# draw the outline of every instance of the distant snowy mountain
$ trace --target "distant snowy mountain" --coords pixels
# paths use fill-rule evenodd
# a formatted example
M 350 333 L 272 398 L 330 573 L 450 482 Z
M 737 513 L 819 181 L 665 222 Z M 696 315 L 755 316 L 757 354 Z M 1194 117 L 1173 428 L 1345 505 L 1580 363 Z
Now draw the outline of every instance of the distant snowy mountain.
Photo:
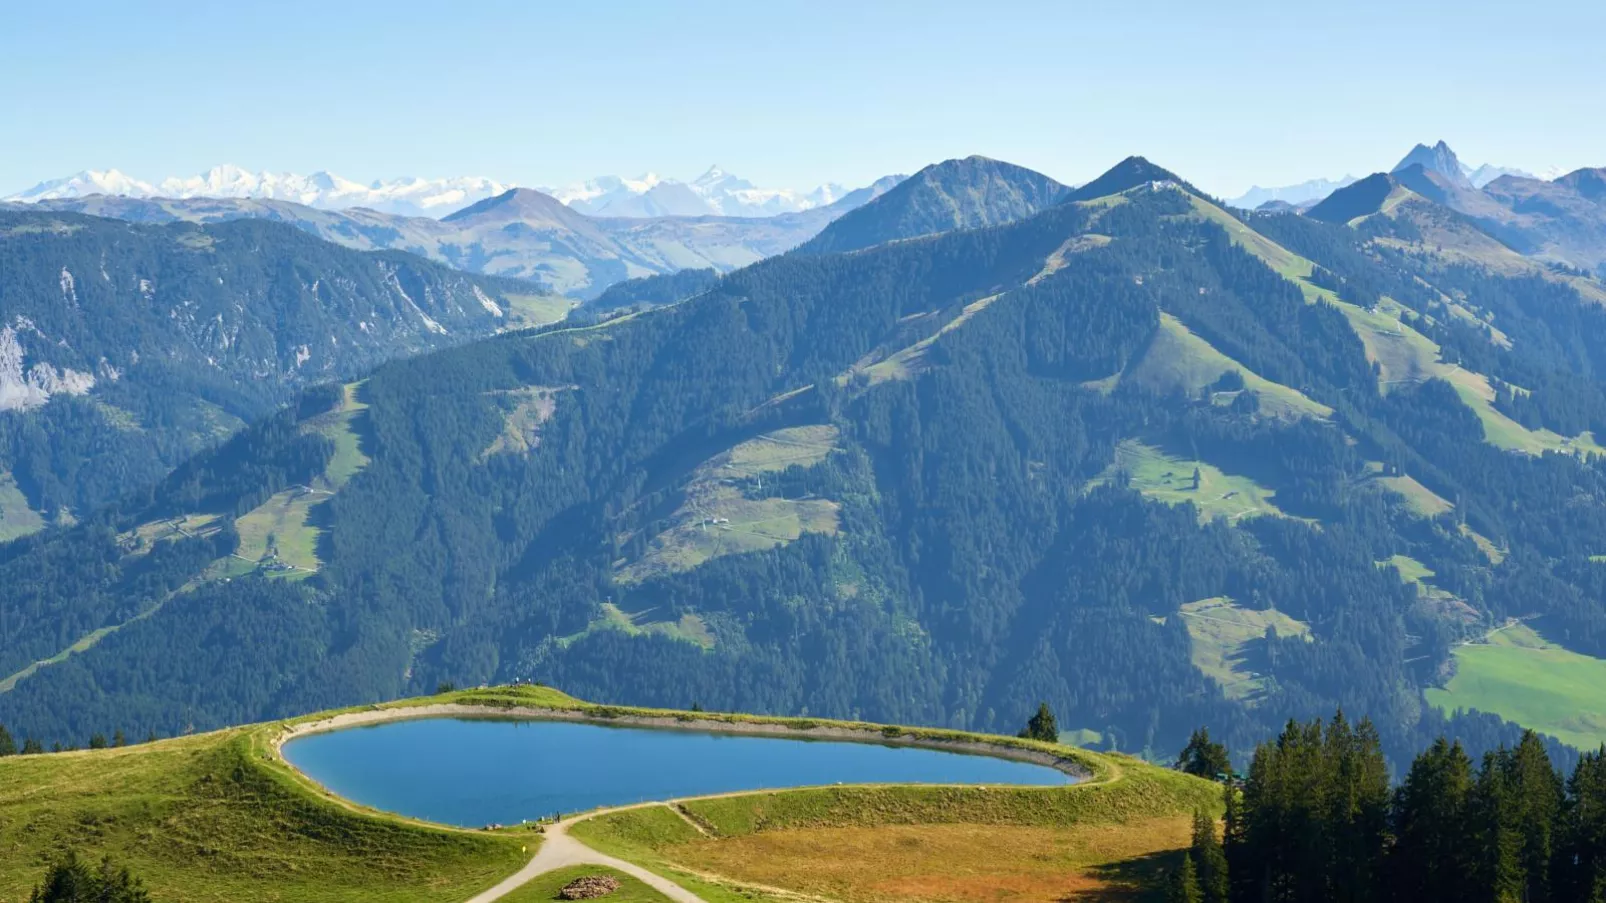
M 1334 191 L 1354 183 L 1356 178 L 1348 174 L 1337 180 L 1322 178 L 1313 179 L 1293 185 L 1267 188 L 1256 185 L 1243 195 L 1227 201 L 1229 205 L 1242 209 L 1254 210 L 1269 202 L 1280 201 L 1295 207 L 1322 199 Z
M 836 184 L 825 184 L 807 192 L 781 188 L 763 188 L 712 165 L 707 171 L 690 182 L 668 179 L 649 172 L 636 179 L 627 179 L 617 176 L 601 176 L 573 186 L 540 189 L 578 210 L 591 216 L 630 217 L 686 216 L 710 215 L 748 217 L 765 217 L 811 209 L 831 204 L 845 195 L 848 189 Z
M 438 179 L 404 178 L 362 184 L 322 170 L 305 176 L 292 173 L 253 172 L 234 165 L 222 165 L 195 176 L 166 178 L 157 183 L 141 181 L 116 170 L 81 172 L 69 177 L 43 182 L 3 200 L 32 203 L 37 201 L 81 198 L 97 194 L 135 198 L 247 198 L 290 201 L 321 209 L 364 207 L 391 214 L 439 217 L 473 203 L 501 193 L 513 186 L 482 177 L 459 177 Z
M 306 176 L 292 173 L 255 172 L 233 165 L 222 165 L 191 177 L 170 177 L 154 183 L 134 178 L 117 170 L 87 171 L 41 183 L 0 201 L 32 203 L 45 200 L 69 200 L 98 195 L 133 198 L 218 198 L 284 200 L 328 211 L 362 207 L 396 215 L 441 217 L 519 186 L 481 177 L 429 179 L 407 177 L 363 184 L 323 170 Z M 806 192 L 781 188 L 763 188 L 714 166 L 690 182 L 664 178 L 650 172 L 635 180 L 605 175 L 567 188 L 538 188 L 578 211 L 593 216 L 644 218 L 667 216 L 699 216 L 766 217 L 823 207 L 843 198 L 849 191 L 838 184 L 826 184 Z

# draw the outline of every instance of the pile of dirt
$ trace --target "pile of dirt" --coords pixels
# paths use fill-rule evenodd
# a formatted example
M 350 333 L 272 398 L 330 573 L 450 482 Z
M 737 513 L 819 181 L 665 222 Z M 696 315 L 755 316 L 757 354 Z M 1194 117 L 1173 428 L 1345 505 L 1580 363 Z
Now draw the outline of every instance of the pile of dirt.
M 619 889 L 621 883 L 613 877 L 598 875 L 580 877 L 564 886 L 558 896 L 564 900 L 583 900 L 601 898 Z

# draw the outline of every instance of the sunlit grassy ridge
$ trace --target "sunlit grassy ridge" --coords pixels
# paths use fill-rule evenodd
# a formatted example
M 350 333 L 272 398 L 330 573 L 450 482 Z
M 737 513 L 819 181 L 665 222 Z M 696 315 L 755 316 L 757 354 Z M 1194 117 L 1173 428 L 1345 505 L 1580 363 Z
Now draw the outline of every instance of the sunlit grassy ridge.
M 1606 452 L 1588 432 L 1576 437 L 1565 437 L 1548 430 L 1528 430 L 1494 407 L 1495 393 L 1486 376 L 1440 360 L 1440 347 L 1410 324 L 1417 314 L 1387 297 L 1372 311 L 1340 300 L 1335 293 L 1310 281 L 1315 264 L 1263 236 L 1219 207 L 1190 195 L 1194 217 L 1221 226 L 1235 244 L 1256 257 L 1299 288 L 1308 301 L 1323 301 L 1338 307 L 1364 344 L 1368 359 L 1379 365 L 1381 389 L 1438 377 L 1452 384 L 1463 403 L 1476 413 L 1484 427 L 1486 441 L 1503 449 L 1538 455 L 1547 450 L 1596 453 Z
M 141 874 L 156 900 L 166 901 L 459 901 L 516 869 L 524 857 L 514 839 L 439 828 L 357 811 L 318 796 L 269 753 L 264 728 L 246 728 L 120 749 L 7 758 L 0 765 L 0 899 L 22 899 L 53 858 L 69 847 L 90 858 L 107 854 Z
M 1291 418 L 1306 416 L 1322 419 L 1331 415 L 1331 409 L 1312 400 L 1295 389 L 1267 380 L 1232 359 L 1192 332 L 1174 316 L 1161 312 L 1159 326 L 1146 352 L 1121 378 L 1122 382 L 1132 381 L 1160 395 L 1179 390 L 1195 396 L 1231 371 L 1243 377 L 1244 390 L 1257 393 L 1262 413 L 1272 416 Z M 1220 393 L 1219 401 L 1230 401 L 1237 393 Z
M 291 768 L 276 752 L 275 743 L 289 727 L 349 715 L 444 704 L 467 705 L 488 715 L 550 709 L 602 720 L 646 719 L 728 729 L 856 732 L 868 740 L 981 743 L 1056 755 L 1090 776 L 1083 785 L 1056 787 L 863 786 L 768 792 L 628 810 L 576 825 L 575 837 L 664 872 L 711 903 L 792 900 L 792 887 L 824 887 L 815 872 L 835 868 L 832 855 L 805 855 L 860 842 L 900 876 L 902 890 L 889 894 L 865 884 L 865 875 L 831 878 L 843 887 L 842 899 L 949 899 L 908 894 L 925 885 L 951 851 L 974 841 L 975 861 L 953 865 L 1007 872 L 1035 887 L 1058 886 L 1069 868 L 1077 881 L 1119 886 L 1183 844 L 1190 813 L 1220 808 L 1219 787 L 1138 761 L 1013 738 L 853 722 L 632 708 L 585 703 L 548 687 L 486 687 L 121 748 L 2 759 L 0 770 L 0 900 L 22 897 L 52 859 L 69 847 L 90 858 L 108 854 L 141 875 L 161 901 L 450 901 L 466 899 L 519 869 L 540 840 L 532 831 L 467 831 L 386 815 L 334 797 Z M 545 876 L 508 899 L 545 900 L 586 868 Z M 789 848 L 790 872 L 773 874 L 760 868 L 763 850 Z M 618 899 L 648 903 L 661 897 L 627 880 Z M 1027 860 L 1050 847 L 1059 851 L 1054 870 Z M 1018 848 L 1016 858 L 1000 857 L 1000 846 Z M 682 862 L 688 843 L 704 851 Z

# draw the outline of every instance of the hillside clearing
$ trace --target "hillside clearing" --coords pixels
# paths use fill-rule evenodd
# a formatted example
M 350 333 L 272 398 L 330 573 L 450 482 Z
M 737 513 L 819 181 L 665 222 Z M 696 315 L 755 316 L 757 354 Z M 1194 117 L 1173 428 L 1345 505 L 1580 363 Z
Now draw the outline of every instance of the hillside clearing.
M 530 328 L 546 325 L 566 319 L 576 303 L 561 295 L 523 294 L 505 294 L 504 298 L 509 304 L 506 314 L 506 328 L 510 330 Z
M 766 550 L 795 541 L 804 533 L 834 534 L 838 528 L 838 502 L 819 498 L 749 497 L 761 492 L 765 476 L 779 473 L 792 466 L 809 467 L 821 462 L 836 449 L 837 428 L 823 425 L 785 428 L 743 442 L 705 461 L 694 471 L 684 491 L 683 502 L 649 540 L 638 560 L 620 563 L 616 578 L 625 583 L 641 582 L 655 575 L 684 572 L 718 556 Z
M 1137 440 L 1127 439 L 1118 444 L 1113 464 L 1094 482 L 1094 486 L 1106 482 L 1123 472 L 1129 476 L 1131 487 L 1149 498 L 1171 505 L 1193 503 L 1198 510 L 1201 521 L 1207 522 L 1221 516 L 1232 522 L 1245 517 L 1283 514 L 1270 500 L 1274 493 L 1246 477 L 1228 474 L 1205 461 L 1181 459 Z M 1199 475 L 1199 486 L 1194 489 L 1193 476 L 1196 469 Z
M 1401 496 L 1410 510 L 1425 518 L 1434 518 L 1454 510 L 1453 504 L 1430 490 L 1411 476 L 1402 474 L 1395 476 L 1378 476 L 1374 478 L 1376 483 L 1389 491 Z
M 503 431 L 480 455 L 481 462 L 495 454 L 527 454 L 540 444 L 540 427 L 555 414 L 558 394 L 566 389 L 540 386 L 532 386 L 495 393 L 506 405 Z
M 627 613 L 612 603 L 602 603 L 600 615 L 579 633 L 559 638 L 558 643 L 565 646 L 595 632 L 605 630 L 616 630 L 632 636 L 647 635 L 659 635 L 692 642 L 706 649 L 714 647 L 715 639 L 702 618 L 696 614 L 686 613 L 673 620 L 658 618 L 652 609 Z
M 1456 673 L 1444 689 L 1431 688 L 1426 691 L 1428 702 L 1443 710 L 1473 709 L 1498 715 L 1584 750 L 1593 749 L 1606 742 L 1606 695 L 1600 691 L 1606 684 L 1606 661 L 1567 650 L 1550 642 L 1526 625 L 1518 624 L 1492 632 L 1485 642 L 1460 646 L 1454 652 Z
M 1264 689 L 1263 680 L 1252 667 L 1253 645 L 1274 629 L 1280 637 L 1311 637 L 1309 625 L 1273 609 L 1259 611 L 1238 606 L 1228 597 L 1215 597 L 1182 605 L 1179 612 L 1189 633 L 1192 649 L 1191 661 L 1199 671 L 1217 682 L 1226 698 L 1237 700 L 1252 699 Z
M 1299 391 L 1264 378 L 1238 363 L 1192 332 L 1172 314 L 1161 312 L 1159 325 L 1146 351 L 1120 378 L 1122 382 L 1133 382 L 1157 394 L 1179 391 L 1196 397 L 1230 371 L 1243 377 L 1244 389 L 1258 394 L 1261 412 L 1269 416 L 1293 419 L 1303 416 L 1325 419 L 1331 415 L 1331 409 L 1310 399 Z M 1230 403 L 1238 392 L 1216 392 L 1213 399 L 1219 403 Z
M 32 509 L 9 471 L 0 470 L 0 543 L 42 530 L 47 525 L 44 516 Z

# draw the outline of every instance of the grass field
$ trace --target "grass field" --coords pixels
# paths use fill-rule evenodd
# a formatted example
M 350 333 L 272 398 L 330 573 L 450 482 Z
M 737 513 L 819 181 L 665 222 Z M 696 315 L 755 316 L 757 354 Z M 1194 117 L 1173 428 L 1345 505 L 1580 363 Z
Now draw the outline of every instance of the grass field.
M 510 294 L 504 296 L 509 304 L 506 320 L 508 329 L 519 329 L 537 327 L 565 319 L 575 306 L 574 302 L 562 295 Z
M 1427 690 L 1428 701 L 1443 710 L 1474 709 L 1495 714 L 1583 749 L 1594 749 L 1606 742 L 1606 661 L 1570 651 L 1547 641 L 1527 625 L 1516 625 L 1491 634 L 1486 643 L 1458 647 L 1455 651 L 1456 674 L 1445 688 Z
M 623 873 L 600 866 L 576 866 L 543 874 L 503 898 L 504 903 L 545 903 L 560 899 L 559 892 L 564 886 L 577 879 L 589 876 L 606 876 L 620 881 L 620 888 L 605 897 L 607 903 L 668 903 L 669 899 L 640 881 Z
M 1453 505 L 1427 488 L 1409 475 L 1387 477 L 1374 477 L 1376 483 L 1388 490 L 1402 496 L 1409 508 L 1422 517 L 1433 518 L 1453 510 Z
M 1197 460 L 1186 460 L 1135 440 L 1125 440 L 1118 445 L 1114 463 L 1095 483 L 1111 479 L 1116 472 L 1125 471 L 1130 477 L 1132 487 L 1148 498 L 1174 505 L 1190 502 L 1197 506 L 1202 522 L 1223 516 L 1231 522 L 1246 517 L 1283 514 L 1270 502 L 1273 492 L 1245 477 L 1227 474 L 1209 463 Z M 1200 475 L 1199 489 L 1194 489 L 1192 477 L 1196 467 Z
M 836 449 L 837 432 L 832 426 L 806 426 L 777 430 L 741 443 L 699 465 L 685 489 L 683 504 L 667 519 L 667 525 L 649 540 L 646 551 L 638 560 L 621 563 L 617 579 L 636 583 L 655 575 L 686 571 L 718 556 L 765 550 L 792 542 L 807 532 L 834 534 L 838 528 L 838 503 L 828 499 L 747 498 L 739 484 L 795 465 L 807 467 L 821 462 Z
M 782 891 L 856 903 L 874 901 L 1014 901 L 1034 903 L 1075 899 L 1135 899 L 1153 891 L 1160 868 L 1171 864 L 1188 839 L 1189 822 L 1194 809 L 1220 812 L 1220 791 L 1215 785 L 1119 756 L 1121 778 L 1113 784 L 1055 788 L 840 787 L 748 795 L 686 802 L 683 817 L 663 806 L 612 814 L 575 826 L 573 834 L 598 849 L 650 865 L 672 875 L 717 876 L 728 888 Z
M 68 846 L 93 859 L 108 854 L 143 877 L 154 899 L 170 903 L 222 903 L 242 900 L 319 903 L 338 901 L 436 901 L 457 903 L 517 869 L 526 858 L 515 838 L 443 829 L 357 811 L 319 797 L 268 753 L 265 728 L 248 728 L 117 749 L 0 759 L 0 899 L 23 899 L 52 859 Z
M 256 508 L 236 519 L 235 526 L 240 538 L 236 554 L 249 562 L 276 561 L 290 569 L 274 572 L 290 578 L 305 577 L 322 566 L 317 554 L 319 529 L 310 522 L 312 509 L 327 500 L 371 462 L 362 447 L 368 405 L 360 400 L 361 382 L 344 385 L 340 403 L 332 410 L 308 419 L 301 426 L 302 432 L 322 434 L 334 444 L 334 451 L 324 471 L 307 486 L 295 486 L 273 495 Z
M 1185 604 L 1179 609 L 1192 643 L 1191 662 L 1203 673 L 1217 682 L 1226 696 L 1232 699 L 1250 699 L 1263 689 L 1262 681 L 1253 669 L 1250 659 L 1251 646 L 1274 628 L 1281 637 L 1310 637 L 1309 625 L 1273 609 L 1260 611 L 1238 607 L 1230 598 L 1218 597 Z
M 1302 416 L 1324 419 L 1331 415 L 1331 409 L 1316 402 L 1294 389 L 1265 379 L 1249 370 L 1188 330 L 1186 326 L 1170 314 L 1161 313 L 1159 327 L 1147 351 L 1121 378 L 1122 382 L 1132 381 L 1156 393 L 1164 394 L 1179 390 L 1191 396 L 1196 396 L 1228 372 L 1236 372 L 1243 377 L 1245 389 L 1258 394 L 1262 413 L 1273 417 L 1296 418 Z M 1222 393 L 1221 401 L 1229 402 L 1236 393 Z
M 558 640 L 560 646 L 565 646 L 591 633 L 601 630 L 617 630 L 630 635 L 655 634 L 693 642 L 707 649 L 713 647 L 715 640 L 700 616 L 689 612 L 674 620 L 657 618 L 654 611 L 626 612 L 613 603 L 603 603 L 600 617 L 590 623 L 584 631 Z
M 0 543 L 39 531 L 47 525 L 43 516 L 31 508 L 10 472 L 0 470 Z
M 251 561 L 260 561 L 271 556 L 299 571 L 310 572 L 317 570 L 321 563 L 316 554 L 318 529 L 309 523 L 310 508 L 330 498 L 329 492 L 302 488 L 295 488 L 274 494 L 259 506 L 236 519 L 235 525 L 239 538 L 237 554 Z
M 330 439 L 335 444 L 335 450 L 317 487 L 332 492 L 339 489 L 371 461 L 362 450 L 361 432 L 368 405 L 360 401 L 361 383 L 343 385 L 341 402 L 334 410 L 312 417 L 302 425 L 303 432 L 316 432 Z
M 1058 752 L 1087 769 L 1088 784 L 1054 787 L 849 786 L 760 793 L 620 811 L 574 826 L 576 839 L 659 871 L 712 903 L 783 903 L 825 892 L 842 901 L 1040 901 L 1141 898 L 1153 890 L 1159 866 L 1174 862 L 1195 809 L 1220 813 L 1219 787 L 1130 758 L 953 731 L 729 714 L 688 713 L 593 705 L 541 686 L 486 688 L 346 710 L 351 712 L 445 702 L 482 705 L 488 713 L 519 706 L 572 710 L 602 720 L 637 715 L 797 728 L 834 727 L 923 740 L 972 740 Z M 445 828 L 376 812 L 339 800 L 294 771 L 272 749 L 285 721 L 116 749 L 5 758 L 0 772 L 0 899 L 18 899 L 65 847 L 93 859 L 107 853 L 143 877 L 156 900 L 181 902 L 460 901 L 512 873 L 526 861 L 539 835 L 510 829 L 490 832 Z M 585 867 L 544 876 L 506 899 L 519 903 L 551 899 L 569 879 L 600 870 Z M 662 897 L 628 879 L 613 900 L 654 903 Z M 294 721 L 327 719 L 329 711 Z
M 907 346 L 890 352 L 878 351 L 857 363 L 847 372 L 836 377 L 836 384 L 844 386 L 849 385 L 856 375 L 862 374 L 872 386 L 890 380 L 911 378 L 923 369 L 925 356 L 933 344 L 944 335 L 961 327 L 978 313 L 1002 297 L 1001 293 L 982 298 L 965 305 L 953 319 L 945 323 L 934 333 Z M 1054 265 L 1049 261 L 1046 266 Z

